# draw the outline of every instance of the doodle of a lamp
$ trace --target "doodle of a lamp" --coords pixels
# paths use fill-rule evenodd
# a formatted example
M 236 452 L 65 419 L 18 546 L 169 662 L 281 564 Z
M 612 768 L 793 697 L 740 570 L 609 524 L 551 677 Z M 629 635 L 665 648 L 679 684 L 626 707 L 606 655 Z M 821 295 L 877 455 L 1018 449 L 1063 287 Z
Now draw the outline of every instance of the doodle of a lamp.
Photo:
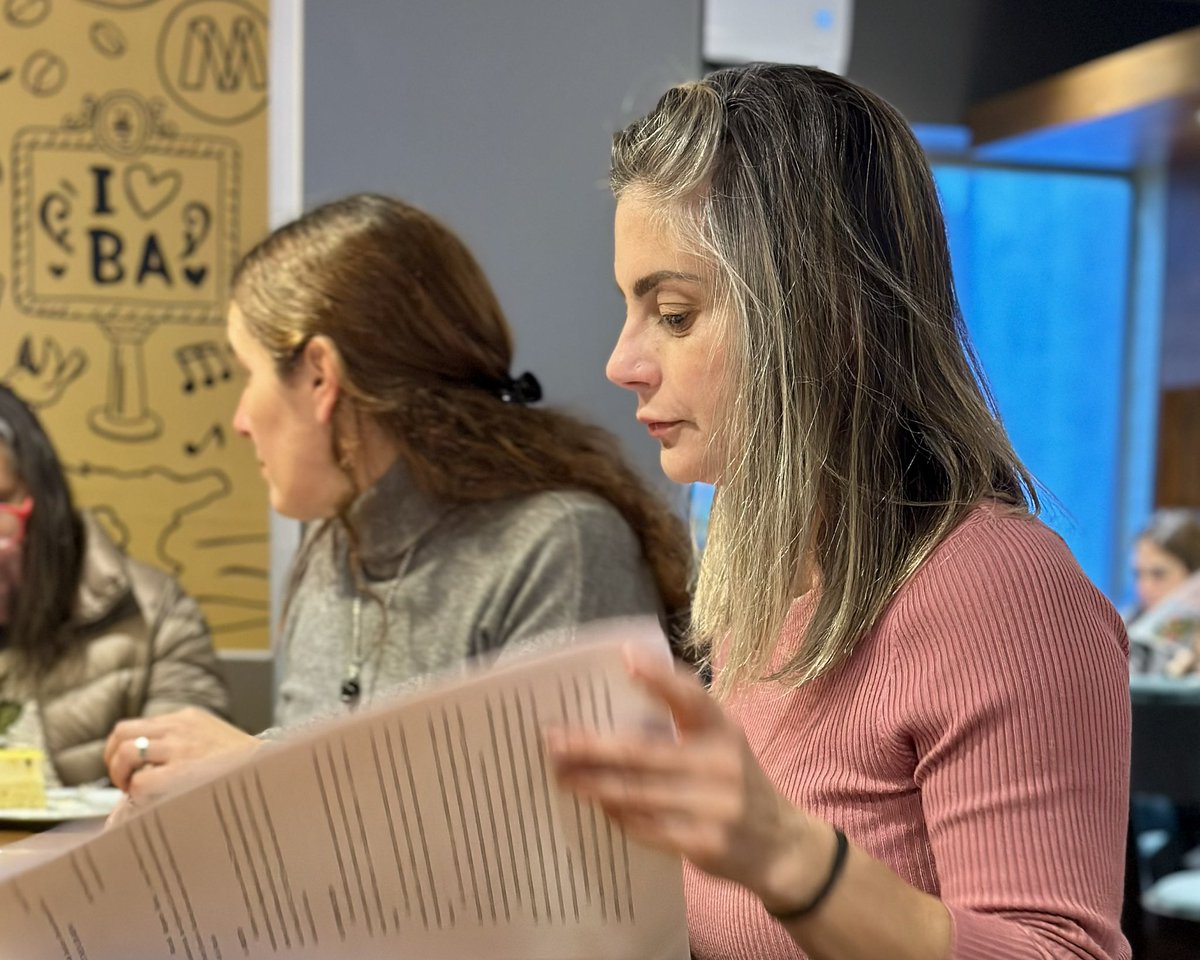
M 109 362 L 105 402 L 89 411 L 88 421 L 93 430 L 110 439 L 130 442 L 147 441 L 161 435 L 163 419 L 149 407 L 143 344 L 157 324 L 140 317 L 98 317 L 97 322 L 109 343 Z

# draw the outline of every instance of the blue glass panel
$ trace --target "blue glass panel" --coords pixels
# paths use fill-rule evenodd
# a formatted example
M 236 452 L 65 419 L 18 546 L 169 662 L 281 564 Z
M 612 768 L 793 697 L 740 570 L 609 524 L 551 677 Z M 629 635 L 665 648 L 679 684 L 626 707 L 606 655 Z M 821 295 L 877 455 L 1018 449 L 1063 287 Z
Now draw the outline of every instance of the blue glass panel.
M 713 485 L 698 482 L 690 485 L 688 492 L 688 512 L 692 535 L 698 549 L 703 550 L 707 535 L 709 515 L 711 508 L 714 491 Z
M 1046 519 L 1063 535 L 1086 572 L 1101 587 L 1112 592 L 1117 567 L 1123 362 L 1133 191 L 1124 178 L 1048 172 L 938 166 L 935 171 L 945 206 L 958 287 L 967 324 L 1007 429 L 1020 456 L 1062 506 L 1049 505 Z
M 938 165 L 935 169 L 963 313 L 1001 415 L 1019 454 L 1052 497 L 1044 517 L 1066 540 L 1086 573 L 1103 589 L 1115 596 L 1124 562 L 1120 523 L 1120 471 L 1123 376 L 1133 194 L 1130 182 L 1120 177 Z M 697 484 L 691 488 L 689 511 L 698 544 L 703 545 L 712 495 L 710 486 Z

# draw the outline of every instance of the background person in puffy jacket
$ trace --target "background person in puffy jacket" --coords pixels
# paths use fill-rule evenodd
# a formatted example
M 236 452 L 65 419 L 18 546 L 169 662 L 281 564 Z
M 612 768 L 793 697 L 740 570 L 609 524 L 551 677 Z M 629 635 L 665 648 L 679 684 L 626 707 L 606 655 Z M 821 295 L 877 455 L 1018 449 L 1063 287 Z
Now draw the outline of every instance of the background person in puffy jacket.
M 102 750 L 109 731 L 121 719 L 162 714 L 190 706 L 225 715 L 229 703 L 206 624 L 198 607 L 167 574 L 124 556 L 96 522 L 75 509 L 63 471 L 51 442 L 31 409 L 9 388 L 0 385 L 0 700 L 7 726 L 2 735 L 10 746 L 31 746 L 45 749 L 48 786 L 81 784 L 106 776 Z

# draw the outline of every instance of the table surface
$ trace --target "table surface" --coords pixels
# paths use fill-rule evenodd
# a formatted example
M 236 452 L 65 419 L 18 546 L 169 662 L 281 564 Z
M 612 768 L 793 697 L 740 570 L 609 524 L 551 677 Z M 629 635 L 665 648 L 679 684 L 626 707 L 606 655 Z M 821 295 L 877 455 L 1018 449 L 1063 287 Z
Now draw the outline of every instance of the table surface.
M 0 847 L 1 847 L 25 838 L 31 835 L 30 831 L 18 829 L 0 828 Z
M 1200 677 L 1190 676 L 1183 678 L 1172 678 L 1154 675 L 1134 675 L 1130 677 L 1130 697 L 1135 704 L 1146 703 L 1200 703 Z

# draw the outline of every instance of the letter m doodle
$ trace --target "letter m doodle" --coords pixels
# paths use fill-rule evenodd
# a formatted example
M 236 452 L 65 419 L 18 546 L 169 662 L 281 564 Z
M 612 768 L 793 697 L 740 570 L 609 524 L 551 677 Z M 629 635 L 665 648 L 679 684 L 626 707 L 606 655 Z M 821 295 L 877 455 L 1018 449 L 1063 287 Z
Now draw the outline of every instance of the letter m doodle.
M 210 78 L 217 91 L 228 93 L 240 91 L 244 80 L 251 90 L 262 91 L 267 86 L 267 64 L 265 47 L 259 25 L 250 16 L 240 15 L 232 18 L 228 39 L 212 16 L 197 16 L 188 22 L 178 78 L 178 87 L 191 91 L 203 90 Z

